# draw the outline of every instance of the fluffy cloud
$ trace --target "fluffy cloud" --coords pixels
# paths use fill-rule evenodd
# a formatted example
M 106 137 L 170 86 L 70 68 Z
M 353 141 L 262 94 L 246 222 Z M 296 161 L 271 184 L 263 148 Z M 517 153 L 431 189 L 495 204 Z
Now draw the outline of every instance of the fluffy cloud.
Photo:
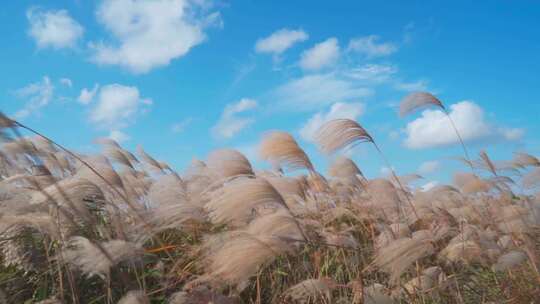
M 184 132 L 184 131 L 188 125 L 192 123 L 193 119 L 190 117 L 178 122 L 173 124 L 171 127 L 172 132 L 177 134 L 180 133 Z
M 513 129 L 495 126 L 491 124 L 485 119 L 485 115 L 483 109 L 476 104 L 470 101 L 462 101 L 451 106 L 450 116 L 454 122 L 464 141 L 473 141 L 491 138 L 501 140 L 516 140 L 522 137 L 524 131 L 521 129 Z M 446 146 L 460 143 L 450 122 L 444 113 L 438 110 L 425 110 L 419 118 L 407 124 L 405 144 L 408 148 L 417 149 Z
M 228 139 L 233 137 L 245 128 L 252 124 L 255 120 L 253 118 L 245 117 L 241 117 L 240 114 L 244 113 L 257 107 L 258 103 L 252 99 L 244 98 L 239 101 L 235 103 L 227 105 L 224 110 L 218 122 L 212 129 L 214 135 L 220 138 Z
M 109 138 L 114 140 L 119 143 L 121 143 L 130 140 L 131 138 L 130 136 L 119 130 L 112 130 L 109 134 Z
M 340 51 L 337 38 L 330 38 L 318 44 L 311 48 L 307 50 L 302 53 L 300 61 L 300 65 L 303 69 L 310 70 L 317 70 L 335 63 L 339 57 L 339 53 Z
M 381 64 L 365 64 L 365 65 L 353 68 L 348 69 L 345 73 L 347 76 L 353 79 L 363 81 L 367 81 L 375 83 L 381 83 L 390 80 L 393 75 L 397 73 L 398 69 L 393 65 Z
M 440 163 L 437 161 L 428 161 L 424 162 L 419 166 L 418 171 L 419 174 L 423 174 L 425 175 L 433 173 L 439 169 L 440 167 Z
M 520 139 L 524 136 L 525 132 L 525 130 L 521 128 L 512 128 L 502 127 L 497 129 L 498 133 L 506 140 L 511 141 L 516 141 Z
M 280 102 L 280 107 L 284 108 L 288 110 L 301 111 L 317 110 L 321 107 L 337 102 L 342 102 L 367 96 L 372 94 L 371 89 L 365 87 L 355 81 L 337 73 L 329 73 L 325 74 L 313 74 L 294 79 L 285 84 L 278 87 L 272 94 L 271 98 Z
M 256 43 L 255 47 L 255 51 L 259 53 L 271 53 L 275 55 L 279 55 L 291 47 L 296 43 L 304 41 L 308 39 L 308 34 L 302 30 L 281 29 L 273 33 L 269 36 L 263 39 L 259 39 Z
M 392 170 L 396 171 L 394 167 L 391 168 L 384 166 L 380 168 L 380 175 L 386 178 L 390 177 L 391 173 L 392 175 Z
M 15 96 L 21 99 L 26 100 L 26 103 L 23 108 L 15 113 L 14 117 L 17 119 L 21 119 L 26 117 L 38 111 L 43 107 L 49 104 L 53 97 L 54 91 L 54 86 L 48 76 L 44 76 L 41 81 L 34 83 L 28 85 L 15 91 Z
M 395 89 L 408 92 L 423 91 L 428 91 L 428 81 L 424 79 L 422 79 L 417 81 L 411 82 L 404 82 L 400 81 L 395 84 L 394 87 Z
M 378 42 L 379 37 L 375 35 L 370 35 L 370 36 L 355 38 L 350 40 L 347 50 L 357 52 L 362 54 L 368 57 L 377 57 L 386 56 L 391 54 L 397 51 L 397 46 L 391 43 L 387 42 Z
M 76 46 L 77 42 L 82 36 L 84 31 L 82 26 L 73 19 L 66 10 L 52 10 L 46 11 L 36 8 L 31 8 L 25 12 L 30 25 L 28 33 L 35 41 L 39 48 L 44 48 L 49 47 L 57 49 L 64 48 L 72 48 Z
M 330 108 L 328 112 L 319 112 L 312 116 L 305 124 L 300 130 L 300 136 L 305 140 L 309 141 L 313 141 L 315 135 L 318 129 L 325 123 L 333 119 L 342 118 L 346 118 L 355 120 L 364 113 L 364 104 L 360 103 L 346 103 L 338 102 L 333 104 Z
M 429 191 L 434 188 L 438 186 L 439 184 L 439 182 L 437 181 L 431 181 L 421 186 L 420 190 L 424 192 Z
M 114 45 L 102 43 L 92 43 L 91 46 L 95 53 L 92 59 L 99 64 L 112 65 L 119 65 L 137 73 L 145 73 L 156 67 L 167 65 L 172 60 L 186 55 L 191 48 L 205 41 L 205 35 L 204 31 L 208 26 L 221 24 L 220 14 L 216 12 L 204 16 L 200 11 L 206 11 L 207 7 L 202 7 L 206 1 L 168 0 L 143 1 L 139 0 L 104 0 L 97 10 L 97 19 L 116 39 L 118 43 Z
M 61 84 L 70 88 L 72 87 L 73 83 L 71 79 L 67 78 L 61 78 L 60 81 Z
M 83 88 L 80 93 L 77 99 L 78 102 L 85 105 L 91 103 L 99 88 L 99 85 L 97 84 L 96 83 L 92 89 Z
M 139 91 L 136 87 L 125 86 L 117 84 L 110 84 L 102 87 L 99 91 L 96 105 L 90 113 L 90 120 L 102 128 L 115 129 L 121 128 L 126 126 L 133 121 L 140 112 L 145 110 L 143 109 L 152 104 L 152 100 L 141 98 Z

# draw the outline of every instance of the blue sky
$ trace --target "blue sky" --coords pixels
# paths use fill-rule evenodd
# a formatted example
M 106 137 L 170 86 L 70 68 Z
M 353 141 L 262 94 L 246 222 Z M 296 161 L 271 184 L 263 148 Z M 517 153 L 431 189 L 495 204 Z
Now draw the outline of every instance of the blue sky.
M 132 0 L 74 1 L 7 1 L 0 13 L 2 43 L 0 94 L 0 109 L 73 149 L 84 152 L 93 152 L 92 139 L 112 135 L 130 149 L 141 143 L 149 153 L 181 170 L 195 157 L 204 159 L 213 148 L 225 147 L 238 148 L 257 164 L 264 166 L 256 157 L 257 145 L 265 131 L 278 129 L 291 132 L 323 173 L 329 159 L 319 153 L 311 141 L 313 130 L 327 119 L 341 117 L 355 118 L 372 134 L 400 174 L 419 172 L 429 181 L 447 181 L 450 173 L 462 166 L 449 158 L 462 155 L 454 133 L 440 113 L 430 110 L 400 119 L 396 110 L 400 100 L 411 91 L 426 90 L 435 94 L 449 107 L 473 155 L 484 147 L 494 159 L 511 158 L 513 150 L 540 154 L 540 75 L 540 3 L 533 1 L 343 1 L 338 4 L 325 1 L 264 2 L 260 1 L 158 0 L 149 2 Z M 379 176 L 384 166 L 371 146 L 363 145 L 345 153 L 353 158 L 369 177 Z

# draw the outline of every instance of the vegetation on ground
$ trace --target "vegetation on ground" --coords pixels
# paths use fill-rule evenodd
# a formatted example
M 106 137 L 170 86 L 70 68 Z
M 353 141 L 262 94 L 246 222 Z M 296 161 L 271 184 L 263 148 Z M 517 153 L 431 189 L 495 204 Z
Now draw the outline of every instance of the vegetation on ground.
M 290 133 L 276 131 L 266 134 L 260 144 L 260 157 L 271 164 L 272 170 L 256 170 L 239 150 L 227 149 L 213 151 L 205 161 L 195 160 L 186 172 L 180 173 L 138 148 L 135 155 L 111 139 L 100 139 L 95 143 L 103 148 L 99 155 L 85 155 L 70 151 L 47 137 L 0 113 L 0 299 L 0 303 L 118 303 L 122 304 L 155 303 L 187 304 L 264 303 L 538 303 L 540 292 L 540 159 L 520 151 L 511 160 L 495 161 L 484 151 L 475 159 L 471 158 L 458 130 L 454 128 L 464 150 L 463 162 L 471 169 L 467 172 L 455 172 L 452 185 L 440 185 L 428 190 L 411 187 L 412 183 L 421 177 L 417 174 L 399 175 L 392 170 L 387 178 L 367 179 L 351 158 L 336 156 L 326 175 L 320 173 Z M 321 151 L 331 155 L 358 143 L 372 144 L 389 168 L 393 167 L 367 130 L 351 119 L 337 119 L 328 122 L 317 132 L 316 141 Z M 415 93 L 402 100 L 401 116 L 431 105 L 445 111 L 443 103 L 430 93 Z

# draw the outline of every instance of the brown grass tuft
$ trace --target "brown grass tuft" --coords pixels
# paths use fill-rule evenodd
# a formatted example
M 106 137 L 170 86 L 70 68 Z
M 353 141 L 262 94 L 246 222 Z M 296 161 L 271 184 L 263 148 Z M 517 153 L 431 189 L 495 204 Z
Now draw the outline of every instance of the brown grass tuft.
M 427 92 L 415 92 L 408 95 L 402 100 L 400 104 L 399 115 L 402 117 L 407 115 L 419 109 L 429 106 L 435 106 L 444 109 L 442 102 L 433 95 Z
M 373 142 L 372 138 L 363 127 L 362 127 L 355 121 L 348 119 L 334 119 L 324 124 L 317 132 L 315 139 L 321 151 L 328 154 L 336 152 L 338 150 L 350 147 L 355 143 L 368 142 Z
M 226 178 L 235 176 L 240 175 L 253 175 L 252 167 L 248 159 L 241 153 L 235 150 L 231 149 L 220 149 L 212 152 L 209 156 L 206 164 L 211 173 L 219 178 Z
M 286 168 L 290 170 L 305 169 L 312 171 L 314 168 L 309 158 L 306 154 L 300 147 L 294 138 L 289 134 L 285 132 L 274 131 L 265 135 L 259 147 L 259 154 L 262 159 L 270 162 L 274 166 Z

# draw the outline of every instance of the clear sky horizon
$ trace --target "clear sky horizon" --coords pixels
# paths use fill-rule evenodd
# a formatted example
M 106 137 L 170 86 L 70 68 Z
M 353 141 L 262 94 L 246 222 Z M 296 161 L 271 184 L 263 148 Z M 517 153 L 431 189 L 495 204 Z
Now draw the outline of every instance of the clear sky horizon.
M 264 167 L 256 152 L 262 135 L 269 130 L 282 130 L 292 133 L 323 173 L 330 158 L 319 153 L 312 141 L 314 130 L 328 119 L 342 117 L 355 119 L 370 132 L 400 174 L 419 173 L 425 177 L 424 183 L 449 182 L 452 172 L 467 169 L 451 158 L 462 155 L 460 146 L 446 119 L 432 108 L 404 118 L 397 117 L 397 106 L 402 98 L 413 91 L 430 91 L 448 107 L 473 156 L 484 148 L 493 159 L 509 159 L 516 150 L 540 156 L 540 1 L 293 1 L 252 1 L 170 0 L 30 1 L 22 0 L 3 3 L 1 33 L 4 38 L 1 57 L 0 110 L 76 151 L 93 152 L 95 138 L 111 136 L 130 150 L 141 144 L 148 153 L 182 171 L 194 157 L 204 160 L 211 150 L 226 147 L 241 150 L 258 167 Z M 384 165 L 371 146 L 365 144 L 344 153 L 353 158 L 369 178 L 385 174 Z

